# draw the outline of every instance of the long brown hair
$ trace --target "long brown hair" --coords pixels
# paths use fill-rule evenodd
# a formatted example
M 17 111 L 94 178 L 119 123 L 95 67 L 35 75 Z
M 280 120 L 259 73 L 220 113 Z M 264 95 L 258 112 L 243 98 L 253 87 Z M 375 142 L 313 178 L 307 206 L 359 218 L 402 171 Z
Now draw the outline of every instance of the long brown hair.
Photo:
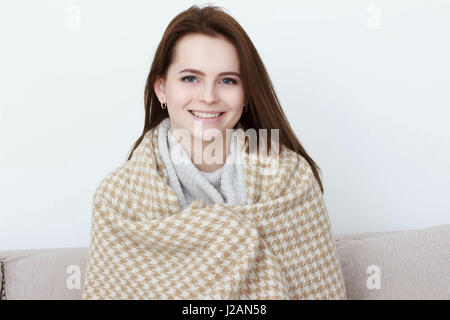
M 259 129 L 267 129 L 268 151 L 270 151 L 270 129 L 279 129 L 279 144 L 284 146 L 300 155 L 308 162 L 323 194 L 323 186 L 318 172 L 320 169 L 307 153 L 297 138 L 288 121 L 281 107 L 269 76 L 259 55 L 252 42 L 244 30 L 236 20 L 224 11 L 222 7 L 209 5 L 202 8 L 195 5 L 179 14 L 169 23 L 157 48 L 146 82 L 144 95 L 145 115 L 144 128 L 142 134 L 133 146 L 127 160 L 130 160 L 134 151 L 141 142 L 147 131 L 155 127 L 163 120 L 169 116 L 167 108 L 162 109 L 154 90 L 153 85 L 157 77 L 165 78 L 168 68 L 172 61 L 174 48 L 177 40 L 188 34 L 196 33 L 214 37 L 226 38 L 236 47 L 239 57 L 241 78 L 247 100 L 247 111 L 243 112 L 239 122 L 245 131 L 252 127 L 257 133 Z

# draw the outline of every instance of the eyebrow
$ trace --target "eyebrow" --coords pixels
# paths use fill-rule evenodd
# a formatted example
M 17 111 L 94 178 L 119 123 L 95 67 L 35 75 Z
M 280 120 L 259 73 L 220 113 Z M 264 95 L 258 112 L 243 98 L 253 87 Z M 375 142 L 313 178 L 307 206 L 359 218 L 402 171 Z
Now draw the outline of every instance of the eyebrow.
M 205 74 L 205 73 L 199 70 L 187 68 L 180 71 L 179 73 L 188 72 L 201 75 L 204 76 Z M 234 75 L 240 77 L 240 74 L 236 72 L 231 71 L 227 71 L 225 72 L 219 73 L 219 76 L 226 75 Z

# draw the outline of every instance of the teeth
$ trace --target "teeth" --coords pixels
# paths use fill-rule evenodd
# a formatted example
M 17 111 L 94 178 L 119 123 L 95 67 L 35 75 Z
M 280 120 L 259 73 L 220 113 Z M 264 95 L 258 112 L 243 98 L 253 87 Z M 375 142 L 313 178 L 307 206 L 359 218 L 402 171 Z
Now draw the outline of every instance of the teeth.
M 221 113 L 217 113 L 213 114 L 204 113 L 192 111 L 192 112 L 196 117 L 203 118 L 214 118 L 218 117 Z

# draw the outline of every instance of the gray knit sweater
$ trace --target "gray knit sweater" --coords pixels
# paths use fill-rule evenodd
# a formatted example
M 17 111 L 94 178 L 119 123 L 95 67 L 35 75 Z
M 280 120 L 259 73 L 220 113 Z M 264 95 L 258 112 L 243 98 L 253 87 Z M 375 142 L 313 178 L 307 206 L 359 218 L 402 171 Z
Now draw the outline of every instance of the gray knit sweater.
M 187 207 L 196 199 L 201 199 L 206 203 L 224 203 L 227 205 L 246 205 L 246 197 L 244 169 L 241 156 L 237 148 L 237 141 L 234 133 L 230 142 L 230 152 L 226 159 L 225 163 L 220 169 L 210 173 L 201 171 L 196 167 L 183 147 L 172 135 L 170 129 L 170 118 L 165 118 L 158 127 L 158 146 L 163 161 L 166 168 L 169 180 L 169 186 L 177 193 L 180 209 Z

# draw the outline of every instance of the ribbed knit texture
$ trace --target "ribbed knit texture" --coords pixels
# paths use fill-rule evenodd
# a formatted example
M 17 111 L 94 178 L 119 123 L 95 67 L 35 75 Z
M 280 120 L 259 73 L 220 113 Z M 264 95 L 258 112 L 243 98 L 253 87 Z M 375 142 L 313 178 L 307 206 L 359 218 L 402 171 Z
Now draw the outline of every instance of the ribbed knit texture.
M 201 199 L 207 203 L 224 203 L 228 205 L 242 205 L 246 204 L 246 197 L 244 167 L 242 159 L 238 159 L 239 155 L 237 151 L 237 140 L 235 134 L 231 135 L 230 148 L 230 152 L 223 166 L 219 169 L 210 173 L 201 171 L 195 166 L 184 148 L 175 138 L 172 134 L 170 128 L 170 118 L 164 119 L 159 127 L 158 138 L 158 145 L 162 159 L 166 168 L 169 179 L 169 185 L 177 194 L 181 210 L 188 206 L 197 199 Z

